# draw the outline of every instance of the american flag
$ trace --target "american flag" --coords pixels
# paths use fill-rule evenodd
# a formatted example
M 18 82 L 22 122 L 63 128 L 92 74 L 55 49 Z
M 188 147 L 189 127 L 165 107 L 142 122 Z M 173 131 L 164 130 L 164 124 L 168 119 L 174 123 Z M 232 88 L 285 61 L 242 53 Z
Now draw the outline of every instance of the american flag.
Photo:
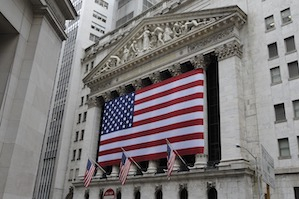
M 204 75 L 202 69 L 196 69 L 180 75 L 149 86 L 136 91 L 137 92 L 125 95 L 105 103 L 102 124 L 101 138 L 100 139 L 98 161 L 101 166 L 116 165 L 120 160 L 122 156 L 122 148 L 126 149 L 126 154 L 137 162 L 165 158 L 167 154 L 165 150 L 166 146 L 165 138 L 172 142 L 172 147 L 181 155 L 204 153 L 203 116 L 204 118 L 203 108 L 204 102 L 203 98 L 204 92 Z
M 88 159 L 87 164 L 87 165 L 84 177 L 84 186 L 87 187 L 88 187 L 91 182 L 93 176 L 94 176 L 96 168 L 94 164 Z
M 120 165 L 119 178 L 121 182 L 122 185 L 124 185 L 126 181 L 129 170 L 130 169 L 131 161 L 125 154 L 123 151 L 121 160 Z
M 168 142 L 167 145 L 167 175 L 169 178 L 171 174 L 174 166 L 176 156 L 175 152 L 172 148 Z

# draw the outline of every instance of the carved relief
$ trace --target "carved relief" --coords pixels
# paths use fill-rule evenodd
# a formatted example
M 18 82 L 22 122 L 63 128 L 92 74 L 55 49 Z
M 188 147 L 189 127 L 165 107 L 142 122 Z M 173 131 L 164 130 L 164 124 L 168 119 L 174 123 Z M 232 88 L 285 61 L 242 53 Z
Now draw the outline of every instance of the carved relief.
M 163 45 L 168 42 L 179 37 L 186 34 L 194 29 L 201 27 L 216 21 L 216 18 L 208 18 L 206 19 L 194 19 L 186 21 L 169 22 L 161 24 L 155 24 L 147 25 L 133 36 L 120 50 L 112 55 L 103 65 L 95 76 L 98 76 L 107 73 L 114 68 L 120 65 L 128 62 L 136 57 L 144 54 Z M 94 53 L 94 47 L 91 50 L 87 52 L 86 56 L 89 56 Z
M 180 74 L 181 74 L 181 68 L 179 63 L 177 63 L 173 65 L 174 66 L 168 69 L 168 70 L 171 74 L 172 76 L 176 76 Z
M 238 42 L 234 40 L 234 41 L 224 44 L 216 49 L 215 52 L 218 58 L 218 61 L 220 61 L 233 56 L 237 56 L 241 58 L 242 56 L 242 45 Z
M 100 107 L 101 105 L 100 100 L 96 97 L 92 97 L 91 99 L 90 97 L 87 103 L 88 104 L 88 108 L 96 107 Z
M 205 68 L 206 66 L 206 64 L 203 54 L 200 54 L 194 57 L 190 60 L 194 68 Z

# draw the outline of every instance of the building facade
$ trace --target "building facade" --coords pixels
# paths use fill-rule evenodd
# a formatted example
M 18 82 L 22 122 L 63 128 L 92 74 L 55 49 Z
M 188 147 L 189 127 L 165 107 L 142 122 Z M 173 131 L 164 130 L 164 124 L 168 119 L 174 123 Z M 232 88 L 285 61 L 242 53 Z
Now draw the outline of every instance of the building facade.
M 65 26 L 65 20 L 71 20 L 75 18 L 76 12 L 69 0 L 57 1 L 16 1 L 1 1 L 0 12 L 0 61 L 1 70 L 0 85 L 0 171 L 0 198 L 6 199 L 19 198 L 32 198 L 33 194 L 34 185 L 37 175 L 38 163 L 47 121 L 48 111 L 50 105 L 51 93 L 54 83 L 62 41 L 66 39 Z
M 270 189 L 271 198 L 280 199 L 299 198 L 299 165 L 298 156 L 299 150 L 298 117 L 299 95 L 297 91 L 299 87 L 298 49 L 298 3 L 290 0 L 282 1 L 255 0 L 251 1 L 187 0 L 170 1 L 164 0 L 105 35 L 98 43 L 87 48 L 82 63 L 82 69 L 94 62 L 94 68 L 83 76 L 83 82 L 89 89 L 84 134 L 81 162 L 78 172 L 79 177 L 72 182 L 74 189 L 74 198 L 102 198 L 107 189 L 113 189 L 117 198 L 209 198 L 259 198 L 266 193 L 266 185 L 262 180 L 262 157 L 261 148 L 265 148 L 274 160 L 275 181 Z M 185 167 L 179 159 L 176 160 L 175 170 L 169 180 L 166 175 L 166 160 L 162 159 L 139 162 L 143 172 L 132 166 L 126 183 L 123 187 L 118 180 L 119 165 L 115 164 L 105 167 L 107 175 L 99 170 L 88 188 L 83 187 L 83 180 L 87 159 L 98 159 L 98 152 L 104 103 L 123 95 L 189 72 L 187 71 L 204 70 L 204 148 L 204 152 L 182 157 L 188 163 L 189 168 Z M 76 117 L 81 119 L 80 112 Z M 73 136 L 78 134 L 73 130 Z
M 42 154 L 40 159 L 39 168 L 38 179 L 35 186 L 35 193 L 34 198 L 42 199 L 43 198 L 62 198 L 67 195 L 70 182 L 64 177 L 68 170 L 73 170 L 71 178 L 76 179 L 78 174 L 77 171 L 80 165 L 79 161 L 72 161 L 68 164 L 69 153 L 72 152 L 71 147 L 71 137 L 73 126 L 77 121 L 73 116 L 81 111 L 82 105 L 77 107 L 78 100 L 86 100 L 87 94 L 82 93 L 81 79 L 81 58 L 84 52 L 84 49 L 98 41 L 102 35 L 108 32 L 111 28 L 113 1 L 96 0 L 92 1 L 72 0 L 72 3 L 78 14 L 75 20 L 66 22 L 66 31 L 68 38 L 64 43 L 60 57 L 60 61 L 56 75 L 55 87 L 53 94 L 44 141 Z M 82 148 L 79 141 L 75 148 L 79 152 L 75 154 L 76 159 L 80 160 Z M 84 131 L 80 131 L 80 140 L 84 140 Z M 86 117 L 86 111 L 82 116 L 82 122 Z M 91 63 L 86 70 L 90 70 L 93 66 Z M 81 94 L 83 99 L 75 97 Z

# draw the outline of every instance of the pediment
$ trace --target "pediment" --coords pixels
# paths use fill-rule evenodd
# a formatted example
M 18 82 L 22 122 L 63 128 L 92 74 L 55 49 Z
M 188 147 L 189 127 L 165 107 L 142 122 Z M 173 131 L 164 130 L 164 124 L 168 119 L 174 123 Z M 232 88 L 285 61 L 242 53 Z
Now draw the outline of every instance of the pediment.
M 94 83 L 103 81 L 133 67 L 136 67 L 155 55 L 165 53 L 179 45 L 186 45 L 187 42 L 195 38 L 199 38 L 212 33 L 223 28 L 234 25 L 239 29 L 246 21 L 246 15 L 238 6 L 229 6 L 231 7 L 226 7 L 204 10 L 193 12 L 173 14 L 168 14 L 146 18 L 131 30 L 129 34 L 125 36 L 101 62 L 83 79 L 84 83 L 90 86 Z

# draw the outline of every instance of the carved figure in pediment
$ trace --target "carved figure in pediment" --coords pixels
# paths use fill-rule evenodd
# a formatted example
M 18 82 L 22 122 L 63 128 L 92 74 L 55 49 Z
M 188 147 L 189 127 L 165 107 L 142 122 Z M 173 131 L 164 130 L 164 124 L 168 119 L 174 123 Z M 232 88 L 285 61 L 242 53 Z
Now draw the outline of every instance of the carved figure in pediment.
M 167 24 L 165 28 L 164 35 L 163 33 L 163 38 L 164 42 L 166 42 L 172 39 L 174 34 L 174 33 L 171 29 L 168 24 Z
M 124 63 L 128 61 L 129 53 L 130 52 L 128 48 L 127 49 L 127 45 L 125 46 L 124 46 L 122 59 L 122 63 Z
M 138 40 L 142 39 L 142 43 L 143 49 L 141 50 L 146 51 L 150 49 L 150 40 L 151 32 L 145 25 L 143 33 L 136 39 Z
M 164 42 L 163 37 L 164 30 L 160 27 L 158 25 L 158 28 L 157 26 L 153 32 L 155 36 L 156 35 L 157 36 L 157 40 L 158 44 L 162 44 L 163 46 Z
M 179 37 L 182 33 L 182 26 L 180 22 L 176 22 L 173 26 L 173 28 L 174 36 Z
M 192 29 L 198 26 L 200 24 L 196 21 L 198 20 L 193 19 L 193 20 L 185 22 L 183 26 L 182 24 L 182 29 L 183 33 L 186 33 Z
M 117 56 L 116 55 L 112 55 L 110 58 L 111 62 L 113 65 L 111 66 L 116 66 L 120 64 L 121 63 L 121 59 Z
M 137 41 L 136 43 L 135 39 L 131 44 L 129 48 L 129 58 L 132 58 L 138 55 Z

